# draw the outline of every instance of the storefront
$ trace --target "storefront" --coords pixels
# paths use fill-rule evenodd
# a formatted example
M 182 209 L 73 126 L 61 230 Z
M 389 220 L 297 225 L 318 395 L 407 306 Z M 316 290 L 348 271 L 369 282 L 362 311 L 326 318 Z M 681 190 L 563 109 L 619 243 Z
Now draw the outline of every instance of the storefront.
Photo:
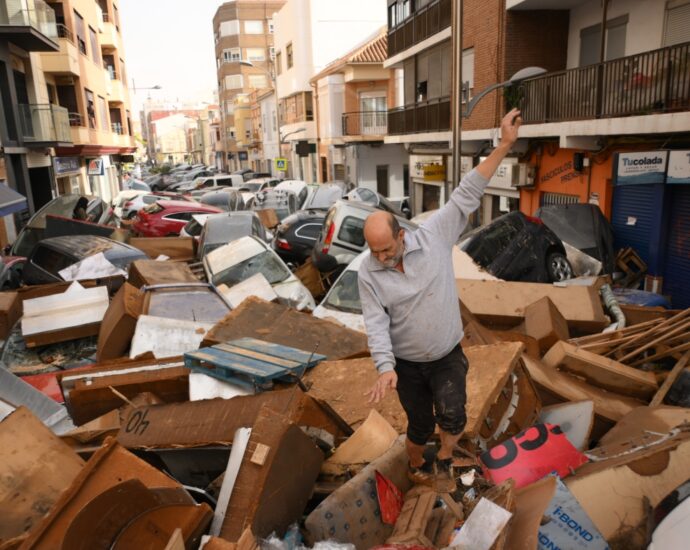
M 663 293 L 671 298 L 673 308 L 690 308 L 690 205 L 690 151 L 652 151 L 618 154 L 615 161 L 613 207 L 611 220 L 614 233 L 614 244 L 616 248 L 632 247 L 647 264 L 649 277 L 659 281 Z
M 59 195 L 74 194 L 84 194 L 81 160 L 80 157 L 53 157 L 53 164 L 56 180 L 58 193 Z
M 117 175 L 117 167 L 112 163 L 110 155 L 104 155 L 95 158 L 87 159 L 87 174 L 91 193 L 86 194 L 93 194 L 99 197 L 109 204 L 118 193 L 119 185 Z
M 410 175 L 412 186 L 411 204 L 415 215 L 432 210 L 438 209 L 446 200 L 445 193 L 446 177 L 448 173 L 449 159 L 448 155 L 410 155 Z
M 499 217 L 507 213 L 519 210 L 520 193 L 517 187 L 519 171 L 519 167 L 517 159 L 513 158 L 506 158 L 499 166 L 486 189 L 482 201 L 480 213 L 480 224 L 485 225 Z M 482 161 L 486 158 L 479 159 Z

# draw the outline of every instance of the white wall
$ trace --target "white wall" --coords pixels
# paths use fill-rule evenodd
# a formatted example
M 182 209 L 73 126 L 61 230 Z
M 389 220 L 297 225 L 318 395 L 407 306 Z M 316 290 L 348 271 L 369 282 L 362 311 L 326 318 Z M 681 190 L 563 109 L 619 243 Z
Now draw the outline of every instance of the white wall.
M 280 157 L 278 139 L 276 103 L 275 94 L 271 95 L 261 100 L 260 103 L 262 122 L 262 130 L 263 158 L 274 160 Z M 275 168 L 274 163 L 272 162 L 271 171 L 273 174 Z
M 328 64 L 342 56 L 379 30 L 387 21 L 386 0 L 288 0 L 274 19 L 275 25 L 274 43 L 277 52 L 281 52 L 282 62 L 282 74 L 277 77 L 278 94 L 281 99 L 300 91 L 312 91 L 308 80 L 319 72 Z M 288 71 L 285 47 L 292 42 L 294 65 Z
M 318 105 L 319 111 L 318 116 L 319 134 L 322 139 L 329 139 L 337 137 L 342 137 L 342 115 L 344 111 L 345 93 L 345 86 L 343 74 L 334 74 L 326 77 L 318 81 Z
M 662 38 L 666 2 L 662 0 L 617 0 L 610 3 L 607 15 L 608 20 L 614 19 L 625 14 L 629 16 L 626 32 L 625 56 L 661 48 Z M 592 0 L 570 11 L 570 21 L 567 68 L 577 68 L 579 64 L 580 42 L 580 31 L 601 22 L 602 13 L 601 0 Z
M 402 145 L 383 145 L 375 148 L 369 145 L 352 145 L 346 148 L 346 170 L 349 174 L 348 178 L 358 186 L 377 191 L 376 173 L 377 165 L 388 165 L 389 185 L 389 196 L 394 198 L 404 196 L 403 166 L 409 163 L 409 156 Z

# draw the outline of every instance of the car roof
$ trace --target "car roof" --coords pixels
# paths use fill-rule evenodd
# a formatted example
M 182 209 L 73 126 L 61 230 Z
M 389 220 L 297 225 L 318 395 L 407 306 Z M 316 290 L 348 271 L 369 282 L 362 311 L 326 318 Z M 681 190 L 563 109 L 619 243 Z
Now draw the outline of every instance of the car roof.
M 278 178 L 270 177 L 262 177 L 258 178 L 253 178 L 243 183 L 246 183 L 244 184 L 253 183 L 265 183 L 278 180 Z
M 230 267 L 268 250 L 268 246 L 264 243 L 252 236 L 244 236 L 214 250 L 205 256 L 205 259 L 211 274 L 219 273 Z
M 160 200 L 155 203 L 167 210 L 177 210 L 181 211 L 194 210 L 201 210 L 213 212 L 219 212 L 221 211 L 211 206 L 192 201 L 166 200 Z
M 84 258 L 101 252 L 106 253 L 109 251 L 124 252 L 142 252 L 130 245 L 104 237 L 91 235 L 69 235 L 67 236 L 53 237 L 41 240 L 36 246 L 44 245 L 48 247 L 77 257 Z

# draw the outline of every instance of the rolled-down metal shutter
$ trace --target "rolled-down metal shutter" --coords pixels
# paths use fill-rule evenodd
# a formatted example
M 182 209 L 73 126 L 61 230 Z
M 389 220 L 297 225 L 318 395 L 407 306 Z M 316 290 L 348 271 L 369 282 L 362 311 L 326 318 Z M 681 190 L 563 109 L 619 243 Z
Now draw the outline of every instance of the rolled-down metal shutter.
M 540 202 L 540 206 L 547 206 L 567 204 L 577 204 L 579 201 L 579 196 L 575 195 L 571 195 L 556 193 L 547 193 L 542 194 Z
M 668 235 L 665 253 L 664 276 L 664 294 L 670 295 L 672 306 L 676 308 L 690 308 L 690 185 L 673 186 Z
M 626 247 L 632 247 L 647 264 L 650 260 L 650 238 L 655 217 L 661 214 L 654 211 L 655 197 L 659 186 L 650 184 L 640 184 L 638 185 L 626 185 L 616 186 L 614 190 L 612 216 L 611 222 L 614 235 L 614 246 L 616 251 Z

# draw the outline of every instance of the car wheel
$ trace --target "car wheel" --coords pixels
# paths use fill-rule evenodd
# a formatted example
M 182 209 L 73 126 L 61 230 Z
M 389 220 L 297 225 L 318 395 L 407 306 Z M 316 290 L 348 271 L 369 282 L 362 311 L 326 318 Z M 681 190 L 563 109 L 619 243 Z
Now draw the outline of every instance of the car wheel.
M 547 272 L 551 282 L 558 282 L 573 278 L 573 271 L 571 266 L 565 255 L 559 252 L 551 252 L 547 258 Z

